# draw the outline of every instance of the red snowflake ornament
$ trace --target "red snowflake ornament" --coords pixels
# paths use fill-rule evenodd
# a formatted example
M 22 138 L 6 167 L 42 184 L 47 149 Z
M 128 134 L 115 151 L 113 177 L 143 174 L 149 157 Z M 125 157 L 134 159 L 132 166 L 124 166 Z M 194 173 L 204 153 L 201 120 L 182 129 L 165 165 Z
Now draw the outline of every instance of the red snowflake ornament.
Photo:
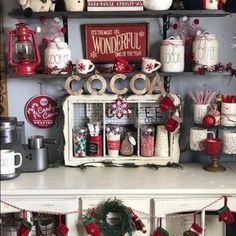
M 153 70 L 153 65 L 151 64 L 147 64 L 146 66 L 146 70 L 151 71 Z
M 81 71 L 85 70 L 85 65 L 82 63 L 81 62 L 78 66 L 78 69 Z
M 114 116 L 115 116 L 119 119 L 121 119 L 124 115 L 128 115 L 129 111 L 127 102 L 126 102 L 121 98 L 117 98 L 115 102 L 111 103 L 107 109 L 107 116 L 110 118 Z

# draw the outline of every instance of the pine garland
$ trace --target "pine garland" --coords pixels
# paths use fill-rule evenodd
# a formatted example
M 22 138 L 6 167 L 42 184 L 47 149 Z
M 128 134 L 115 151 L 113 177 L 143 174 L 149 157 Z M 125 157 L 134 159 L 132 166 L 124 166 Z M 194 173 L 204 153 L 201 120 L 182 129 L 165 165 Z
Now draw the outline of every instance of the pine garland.
M 94 164 L 98 163 L 104 165 L 106 167 L 121 167 L 132 168 L 145 167 L 150 168 L 155 170 L 159 170 L 157 169 L 165 167 L 172 168 L 176 168 L 183 169 L 183 168 L 180 164 L 176 163 L 169 162 L 165 165 L 149 164 L 137 165 L 134 163 L 126 163 L 118 164 L 114 163 L 111 161 L 104 161 L 100 162 L 89 162 L 81 164 L 76 167 L 79 167 L 81 169 L 86 169 L 88 167 L 97 167 Z

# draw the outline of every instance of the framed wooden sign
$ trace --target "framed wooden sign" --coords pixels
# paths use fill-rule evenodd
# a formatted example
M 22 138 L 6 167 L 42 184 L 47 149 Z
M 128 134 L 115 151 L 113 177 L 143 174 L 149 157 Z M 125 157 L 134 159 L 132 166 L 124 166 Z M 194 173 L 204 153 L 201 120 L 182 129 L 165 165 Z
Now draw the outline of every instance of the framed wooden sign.
M 96 63 L 113 62 L 115 57 L 122 57 L 131 62 L 141 62 L 142 57 L 148 56 L 148 52 L 149 44 L 148 40 L 149 38 L 149 28 L 147 23 L 140 23 L 138 24 L 108 24 L 104 25 L 98 24 L 94 25 L 85 25 L 85 36 L 86 58 L 87 58 Z

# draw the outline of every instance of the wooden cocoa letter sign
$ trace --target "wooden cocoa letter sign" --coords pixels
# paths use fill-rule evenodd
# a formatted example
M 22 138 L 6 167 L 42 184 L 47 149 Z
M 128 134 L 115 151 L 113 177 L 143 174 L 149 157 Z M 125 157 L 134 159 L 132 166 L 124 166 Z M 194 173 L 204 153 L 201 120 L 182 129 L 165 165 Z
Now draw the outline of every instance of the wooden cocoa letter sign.
M 151 94 L 154 92 L 161 92 L 161 93 L 163 97 L 166 93 L 166 92 L 162 83 L 159 75 L 157 73 L 153 79 L 149 79 L 145 74 L 139 73 L 138 73 L 131 78 L 129 85 L 130 90 L 136 95 Z M 96 74 L 89 77 L 86 82 L 86 85 L 88 93 L 92 95 L 103 95 L 104 93 L 107 89 L 108 85 L 105 79 L 105 78 L 100 75 Z M 127 76 L 123 74 L 115 74 L 111 79 L 109 84 L 110 86 L 111 92 L 118 95 L 123 95 L 127 93 L 129 89 L 126 87 L 122 88 L 124 89 L 118 88 L 116 86 L 116 81 L 120 79 L 122 80 L 126 80 Z M 76 91 L 72 90 L 72 81 L 78 81 L 78 82 L 82 79 L 78 76 L 71 75 L 73 76 L 68 77 L 65 83 L 64 87 L 68 93 L 68 94 L 73 95 L 80 95 L 85 91 L 81 88 L 80 88 Z M 144 84 L 144 88 L 136 88 L 136 81 L 138 80 L 143 80 Z M 100 89 L 96 88 L 94 88 L 93 82 L 94 80 L 98 80 L 96 81 L 101 84 Z
M 123 57 L 132 62 L 141 62 L 142 57 L 146 57 L 148 54 L 148 24 L 145 23 L 141 24 L 129 24 L 95 25 L 85 25 L 86 47 L 86 58 L 87 58 L 94 62 L 98 62 L 102 63 L 107 62 L 113 62 L 115 57 Z

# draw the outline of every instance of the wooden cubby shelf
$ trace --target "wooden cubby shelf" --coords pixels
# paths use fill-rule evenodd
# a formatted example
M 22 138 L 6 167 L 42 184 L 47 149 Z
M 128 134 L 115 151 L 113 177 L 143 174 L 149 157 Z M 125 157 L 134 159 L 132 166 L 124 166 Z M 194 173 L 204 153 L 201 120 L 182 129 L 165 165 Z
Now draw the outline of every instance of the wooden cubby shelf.
M 180 154 L 179 149 L 179 130 L 174 133 L 169 133 L 169 140 L 166 132 L 165 154 L 163 156 L 143 157 L 141 154 L 141 146 L 140 142 L 141 134 L 140 129 L 145 125 L 152 126 L 156 131 L 154 135 L 156 141 L 157 139 L 156 135 L 158 127 L 162 126 L 168 114 L 160 112 L 159 103 L 162 97 L 160 94 L 152 95 L 132 95 L 126 98 L 125 100 L 133 109 L 131 114 L 120 119 L 116 117 L 107 117 L 106 109 L 109 104 L 115 101 L 118 97 L 118 95 L 113 94 L 105 94 L 101 95 L 92 95 L 69 96 L 65 101 L 63 105 L 64 119 L 64 133 L 65 143 L 64 154 L 65 164 L 69 166 L 75 166 L 86 163 L 109 161 L 117 163 L 132 162 L 136 164 L 156 164 L 165 165 L 170 162 L 178 163 Z M 103 156 L 93 157 L 94 156 L 75 157 L 73 151 L 73 130 L 77 127 L 84 127 L 84 121 L 87 116 L 93 120 L 100 121 L 102 125 L 101 135 L 103 136 Z M 133 156 L 121 156 L 113 157 L 108 155 L 106 145 L 106 125 L 109 124 L 117 125 L 125 127 L 132 125 L 136 130 L 136 151 Z M 176 106 L 180 106 L 181 102 L 179 96 L 175 94 L 171 94 L 174 99 Z M 146 110 L 147 106 L 149 110 L 148 113 L 152 118 L 147 121 Z M 155 114 L 157 119 L 153 119 L 153 114 Z

